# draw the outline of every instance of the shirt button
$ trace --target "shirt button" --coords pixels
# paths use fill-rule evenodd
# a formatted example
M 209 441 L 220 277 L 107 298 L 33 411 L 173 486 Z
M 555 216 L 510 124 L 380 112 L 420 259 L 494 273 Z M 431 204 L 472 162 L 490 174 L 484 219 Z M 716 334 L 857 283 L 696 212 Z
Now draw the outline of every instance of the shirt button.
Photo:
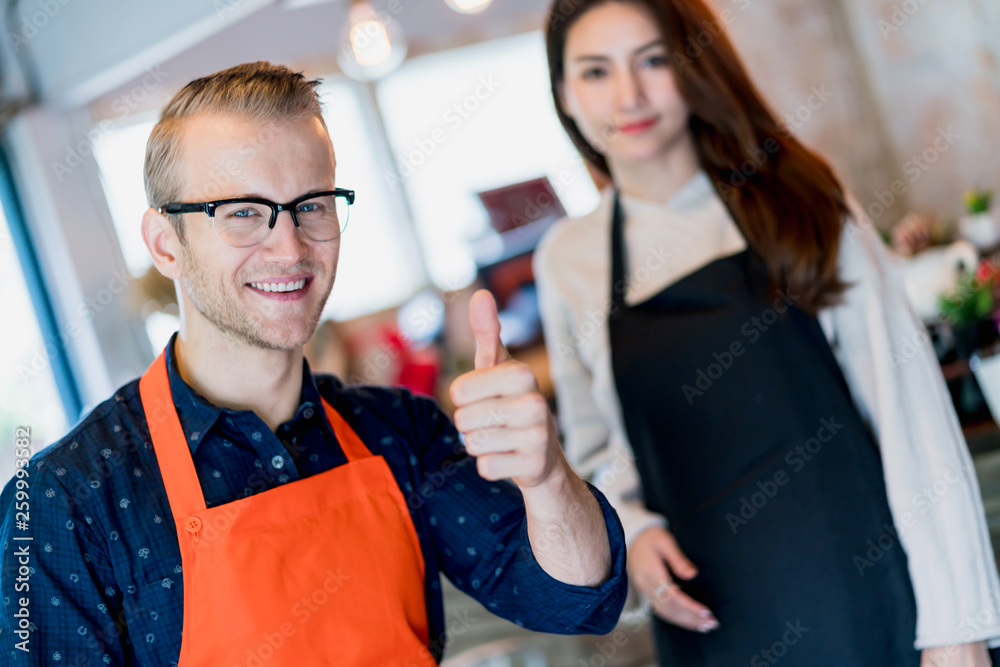
M 187 531 L 192 533 L 196 533 L 200 530 L 202 526 L 202 522 L 200 518 L 196 516 L 192 516 L 185 520 L 185 527 Z
M 312 417 L 314 413 L 312 408 L 306 408 L 303 412 L 303 416 L 307 419 L 312 418 Z
M 284 464 L 284 458 L 280 455 L 275 455 L 271 460 L 271 464 L 274 468 L 278 469 L 282 468 Z

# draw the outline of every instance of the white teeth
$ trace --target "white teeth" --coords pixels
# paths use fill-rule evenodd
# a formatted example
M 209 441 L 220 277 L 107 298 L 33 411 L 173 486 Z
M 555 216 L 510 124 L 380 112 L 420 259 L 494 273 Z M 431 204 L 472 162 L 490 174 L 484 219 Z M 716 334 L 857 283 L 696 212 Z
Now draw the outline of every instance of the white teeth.
M 288 283 L 259 283 L 255 282 L 250 284 L 255 288 L 267 292 L 288 292 L 300 290 L 305 286 L 306 280 L 302 279 L 300 280 Z

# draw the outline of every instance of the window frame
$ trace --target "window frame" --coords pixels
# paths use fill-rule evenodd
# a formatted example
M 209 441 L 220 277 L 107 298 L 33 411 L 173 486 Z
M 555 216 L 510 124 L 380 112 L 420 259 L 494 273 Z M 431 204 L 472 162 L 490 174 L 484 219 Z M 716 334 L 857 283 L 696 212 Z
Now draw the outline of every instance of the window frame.
M 82 413 L 83 405 L 79 386 L 73 373 L 68 354 L 60 338 L 55 309 L 41 266 L 35 244 L 26 220 L 21 199 L 15 186 L 7 147 L 0 144 L 0 207 L 3 211 L 16 255 L 27 286 L 36 321 L 49 356 L 50 368 L 69 424 L 73 424 Z

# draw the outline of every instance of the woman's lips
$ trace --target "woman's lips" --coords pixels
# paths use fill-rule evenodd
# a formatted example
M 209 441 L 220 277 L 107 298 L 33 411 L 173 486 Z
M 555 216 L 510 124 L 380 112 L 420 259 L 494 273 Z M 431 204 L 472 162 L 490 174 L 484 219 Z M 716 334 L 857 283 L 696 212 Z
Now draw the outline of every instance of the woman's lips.
M 617 127 L 621 133 L 632 135 L 641 133 L 651 128 L 656 122 L 656 118 L 650 118 L 648 119 L 622 124 Z

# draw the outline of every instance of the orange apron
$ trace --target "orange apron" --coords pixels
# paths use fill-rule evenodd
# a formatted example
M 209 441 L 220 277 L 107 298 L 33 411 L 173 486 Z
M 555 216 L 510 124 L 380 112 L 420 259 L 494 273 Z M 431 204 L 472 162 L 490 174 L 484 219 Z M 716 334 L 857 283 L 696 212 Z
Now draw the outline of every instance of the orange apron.
M 207 508 L 189 448 L 171 398 L 165 357 L 163 352 L 140 380 L 140 393 L 154 449 L 176 525 L 182 559 L 184 602 L 180 667 L 300 667 L 304 665 L 437 665 L 428 648 L 428 628 L 424 589 L 424 563 L 416 531 L 401 492 L 384 458 L 372 455 L 346 421 L 323 399 L 326 416 L 349 462 L 324 472 L 217 507 Z

